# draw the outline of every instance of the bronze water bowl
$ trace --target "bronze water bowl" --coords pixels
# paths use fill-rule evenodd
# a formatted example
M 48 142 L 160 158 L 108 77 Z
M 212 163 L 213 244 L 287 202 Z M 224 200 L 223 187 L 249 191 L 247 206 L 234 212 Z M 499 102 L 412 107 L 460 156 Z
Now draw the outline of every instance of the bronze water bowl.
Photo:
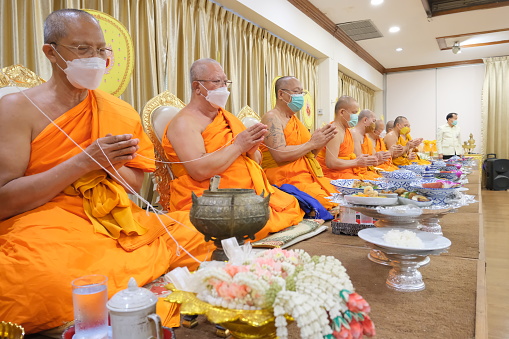
M 199 232 L 205 236 L 205 241 L 212 240 L 217 248 L 212 255 L 212 260 L 217 260 L 222 261 L 227 259 L 222 248 L 221 241 L 235 236 L 240 246 L 243 244 L 245 239 L 249 239 L 254 240 L 255 234 L 261 230 L 266 224 L 270 215 L 269 205 L 270 194 L 264 197 L 264 191 L 259 197 L 253 189 L 219 189 L 220 176 L 214 176 L 211 181 L 209 190 L 205 190 L 200 198 L 192 191 L 192 207 L 190 211 L 190 220 Z

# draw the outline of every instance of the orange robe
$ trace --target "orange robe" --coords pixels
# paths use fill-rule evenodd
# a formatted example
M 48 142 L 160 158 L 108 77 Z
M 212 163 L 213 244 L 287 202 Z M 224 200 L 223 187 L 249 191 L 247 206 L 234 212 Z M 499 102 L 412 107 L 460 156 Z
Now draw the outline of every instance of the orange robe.
M 280 166 L 278 166 L 266 146 L 262 144 L 261 148 L 263 152 L 263 161 L 262 166 L 264 169 L 268 179 L 271 184 L 279 186 L 283 184 L 290 184 L 295 186 L 302 191 L 317 199 L 326 209 L 330 209 L 337 205 L 325 198 L 338 191 L 330 183 L 330 178 L 325 177 L 320 166 L 312 152 L 290 163 Z M 305 126 L 293 115 L 284 130 L 284 134 L 287 145 L 300 145 L 310 141 L 311 135 Z
M 400 166 L 409 165 L 413 163 L 415 163 L 421 165 L 427 165 L 431 164 L 431 162 L 421 159 L 416 153 L 416 159 L 410 160 L 406 154 L 401 156 L 394 159 L 393 158 L 393 163 L 396 165 Z M 399 145 L 406 146 L 408 142 L 412 140 L 412 138 L 408 133 L 406 136 L 402 134 L 401 133 L 398 139 L 398 143 Z
M 392 159 L 388 160 L 382 164 L 377 166 L 385 171 L 392 171 L 400 169 L 392 163 Z M 375 151 L 378 152 L 383 151 L 387 151 L 387 149 L 384 141 L 383 138 L 379 138 L 377 139 L 376 140 Z
M 372 180 L 376 180 L 381 177 L 374 169 L 374 168 L 370 166 L 371 167 L 360 167 L 361 175 L 364 179 Z M 372 155 L 374 154 L 374 149 L 372 141 L 365 133 L 363 142 L 361 145 L 361 151 L 363 154 Z
M 87 207 L 81 195 L 69 195 L 62 192 L 44 205 L 0 222 L 0 319 L 21 324 L 28 334 L 60 326 L 74 319 L 71 288 L 71 280 L 90 274 L 101 274 L 108 277 L 108 297 L 121 290 L 126 289 L 129 278 L 134 277 L 140 286 L 150 282 L 176 266 L 197 267 L 197 263 L 184 253 L 177 254 L 177 248 L 157 219 L 155 214 L 145 212 L 132 203 L 127 208 L 138 223 L 144 227 L 143 235 L 127 236 L 123 231 L 116 240 L 111 236 L 97 232 L 86 211 Z M 130 105 L 102 91 L 89 91 L 85 100 L 55 120 L 81 147 L 85 148 L 98 138 L 110 133 L 114 135 L 129 133 L 140 139 L 138 154 L 154 159 L 152 145 L 143 131 L 138 114 Z M 70 140 L 53 125 L 49 124 L 32 142 L 30 160 L 25 175 L 33 175 L 47 170 L 81 152 Z M 203 236 L 195 230 L 189 220 L 188 213 L 179 212 L 160 216 L 178 243 L 200 260 L 205 260 L 212 247 L 203 241 Z M 139 156 L 125 165 L 147 171 L 154 171 L 153 161 Z M 163 304 L 163 322 L 170 312 L 175 312 L 177 308 Z M 169 326 L 177 326 L 179 322 L 179 313 L 169 321 L 164 322 Z M 122 200 L 128 195 L 124 191 L 116 196 Z
M 325 175 L 332 179 L 364 179 L 375 180 L 378 176 L 374 176 L 369 173 L 377 174 L 367 170 L 366 167 L 354 167 L 343 169 L 329 169 L 326 165 L 325 161 L 326 147 L 324 147 L 317 156 L 318 161 L 322 167 Z M 353 137 L 351 133 L 350 129 L 346 129 L 343 141 L 340 146 L 338 157 L 340 159 L 347 160 L 351 160 L 356 159 L 356 155 L 354 152 L 354 144 Z M 364 148 L 363 151 L 364 154 Z
M 290 226 L 298 224 L 302 220 L 304 213 L 301 209 L 296 198 L 270 185 L 261 167 L 253 160 L 243 154 L 236 159 L 229 168 L 221 174 L 220 188 L 235 188 L 254 189 L 259 196 L 263 192 L 271 194 L 269 204 L 271 213 L 269 221 L 263 229 L 256 234 L 256 240 L 262 239 L 270 233 L 276 232 Z M 185 210 L 190 210 L 192 205 L 191 192 L 194 192 L 197 196 L 201 196 L 204 190 L 209 190 L 210 180 L 196 181 L 188 174 L 183 164 L 172 164 L 172 171 L 176 178 L 170 182 L 170 211 Z M 246 128 L 241 121 L 227 111 L 219 109 L 216 117 L 206 128 L 202 133 L 207 153 L 213 152 L 230 143 L 233 138 Z M 169 124 L 163 136 L 162 144 L 169 161 L 181 162 L 166 134 Z

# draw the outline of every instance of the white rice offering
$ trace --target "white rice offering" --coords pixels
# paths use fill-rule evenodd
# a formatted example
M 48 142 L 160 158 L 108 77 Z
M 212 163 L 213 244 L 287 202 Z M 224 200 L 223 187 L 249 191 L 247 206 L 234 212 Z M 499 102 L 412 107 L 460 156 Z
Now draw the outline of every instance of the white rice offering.
M 399 247 L 420 249 L 424 249 L 424 244 L 421 239 L 417 237 L 416 233 L 408 230 L 398 231 L 400 230 L 391 230 L 382 236 L 386 243 L 392 245 Z

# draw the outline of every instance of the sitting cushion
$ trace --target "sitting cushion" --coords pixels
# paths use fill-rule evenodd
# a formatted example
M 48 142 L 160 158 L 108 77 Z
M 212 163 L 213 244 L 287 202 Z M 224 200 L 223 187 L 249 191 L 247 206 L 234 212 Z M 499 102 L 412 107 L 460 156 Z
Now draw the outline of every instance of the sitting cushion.
M 19 87 L 19 90 L 18 87 L 10 86 L 9 86 L 7 87 L 0 88 L 0 99 L 4 96 L 8 94 L 20 92 L 21 89 L 22 91 L 28 89 L 28 88 Z
M 161 142 L 167 125 L 177 114 L 180 110 L 179 108 L 171 106 L 159 106 L 152 114 L 152 123 L 153 129 L 160 142 Z
M 243 124 L 244 124 L 246 128 L 248 128 L 260 122 L 260 121 L 253 117 L 246 117 L 241 120 Z

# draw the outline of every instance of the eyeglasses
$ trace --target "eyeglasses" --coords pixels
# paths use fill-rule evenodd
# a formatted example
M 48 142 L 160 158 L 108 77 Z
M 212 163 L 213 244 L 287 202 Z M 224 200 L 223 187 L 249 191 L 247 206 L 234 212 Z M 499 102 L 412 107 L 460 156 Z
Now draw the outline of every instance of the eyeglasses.
M 103 58 L 107 58 L 111 56 L 112 54 L 112 49 L 104 47 L 100 48 L 95 48 L 91 46 L 87 45 L 83 45 L 73 46 L 69 45 L 59 44 L 53 42 L 49 44 L 53 44 L 57 46 L 59 45 L 75 51 L 76 54 L 81 57 L 88 57 L 94 55 L 94 51 L 99 56 Z
M 296 90 L 282 89 L 280 90 L 291 92 L 291 94 L 293 94 L 304 95 L 304 96 L 308 94 L 309 92 L 304 90 L 300 91 Z
M 196 80 L 194 81 L 203 82 L 209 82 L 213 83 L 217 86 L 221 86 L 222 85 L 228 88 L 231 86 L 232 82 L 233 81 L 228 80 L 224 81 L 225 80 Z

